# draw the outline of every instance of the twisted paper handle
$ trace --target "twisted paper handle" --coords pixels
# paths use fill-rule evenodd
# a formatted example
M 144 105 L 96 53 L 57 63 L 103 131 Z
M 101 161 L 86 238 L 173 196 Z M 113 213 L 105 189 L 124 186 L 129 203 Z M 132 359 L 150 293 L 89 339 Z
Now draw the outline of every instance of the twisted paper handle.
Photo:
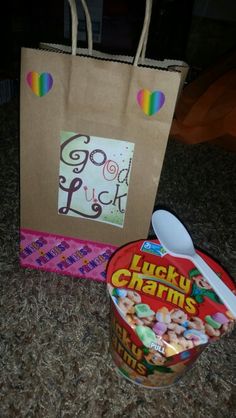
M 72 25 L 72 55 L 76 55 L 77 43 L 78 24 L 78 20 L 76 2 L 75 0 L 68 0 L 70 7 L 71 11 Z M 88 43 L 88 55 L 92 55 L 93 46 L 92 31 L 92 26 L 90 14 L 85 0 L 81 0 L 81 1 L 85 15 L 86 20 L 86 24 Z
M 137 66 L 141 55 L 142 60 L 145 58 L 146 48 L 151 17 L 152 5 L 152 0 L 146 0 L 145 14 L 143 26 L 138 46 L 135 57 L 133 63 L 134 66 Z M 77 43 L 78 21 L 76 2 L 75 0 L 68 0 L 70 7 L 71 11 L 72 23 L 72 55 L 76 55 Z M 92 31 L 92 26 L 91 19 L 87 5 L 85 0 L 81 0 L 82 5 L 84 10 L 86 21 L 86 25 L 88 41 L 88 54 L 92 55 L 93 48 Z

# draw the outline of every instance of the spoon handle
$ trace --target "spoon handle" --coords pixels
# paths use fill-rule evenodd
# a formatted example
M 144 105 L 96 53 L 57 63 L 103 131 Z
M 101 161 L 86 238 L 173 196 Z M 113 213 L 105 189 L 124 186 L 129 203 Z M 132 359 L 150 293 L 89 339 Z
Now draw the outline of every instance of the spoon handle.
M 202 258 L 199 254 L 195 253 L 192 259 L 193 262 L 200 271 L 205 278 L 209 283 L 216 293 L 220 298 L 222 301 L 228 308 L 235 318 L 236 316 L 236 297 L 232 292 L 224 283 L 219 277 L 209 266 Z

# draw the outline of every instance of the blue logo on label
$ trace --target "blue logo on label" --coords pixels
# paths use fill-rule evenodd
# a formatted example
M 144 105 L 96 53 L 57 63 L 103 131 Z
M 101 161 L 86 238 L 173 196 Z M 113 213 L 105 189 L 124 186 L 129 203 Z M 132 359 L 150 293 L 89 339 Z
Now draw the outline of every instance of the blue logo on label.
M 163 257 L 167 252 L 166 251 L 162 246 L 161 244 L 157 244 L 152 242 L 146 241 L 142 244 L 141 251 L 149 253 Z

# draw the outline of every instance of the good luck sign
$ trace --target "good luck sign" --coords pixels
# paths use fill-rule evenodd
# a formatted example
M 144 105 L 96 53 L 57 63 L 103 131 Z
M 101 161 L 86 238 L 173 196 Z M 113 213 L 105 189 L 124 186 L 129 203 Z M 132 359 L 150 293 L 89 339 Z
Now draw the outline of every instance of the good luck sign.
M 111 224 L 119 227 L 123 227 L 126 208 L 130 174 L 131 170 L 134 148 L 134 143 L 113 139 L 102 138 L 71 132 L 61 131 L 60 165 L 58 207 L 58 214 L 84 218 Z

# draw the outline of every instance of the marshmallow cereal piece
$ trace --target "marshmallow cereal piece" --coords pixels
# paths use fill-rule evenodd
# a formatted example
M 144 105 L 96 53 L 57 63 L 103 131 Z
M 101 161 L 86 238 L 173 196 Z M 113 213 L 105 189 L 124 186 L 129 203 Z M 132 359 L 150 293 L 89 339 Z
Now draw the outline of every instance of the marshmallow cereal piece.
M 136 326 L 135 330 L 139 338 L 142 342 L 145 347 L 150 348 L 153 342 L 154 344 L 157 342 L 156 335 L 152 329 L 146 326 L 139 325 L 137 326 Z
M 185 330 L 185 327 L 181 326 L 182 325 L 175 324 L 174 328 L 173 329 L 174 332 L 178 335 L 182 334 Z
M 218 329 L 213 328 L 210 324 L 206 323 L 205 328 L 205 330 L 208 336 L 211 337 L 216 337 L 220 336 L 220 330 Z
M 222 324 L 215 320 L 214 320 L 212 316 L 208 315 L 206 316 L 205 317 L 205 321 L 215 329 L 219 329 L 220 328 Z
M 156 316 L 156 320 L 160 322 L 162 322 L 168 324 L 171 322 L 171 317 L 169 311 L 166 307 L 163 307 L 157 311 Z
M 160 336 L 164 334 L 167 330 L 167 325 L 164 323 L 160 322 L 156 322 L 152 328 L 155 333 Z
M 196 317 L 192 317 L 188 322 L 188 328 L 195 329 L 196 329 L 203 332 L 204 330 L 204 324 L 202 319 L 198 317 L 194 316 Z
M 135 304 L 140 304 L 141 302 L 141 297 L 137 292 L 129 290 L 127 293 L 127 297 L 132 300 Z
M 188 329 L 190 330 L 185 330 L 183 334 L 186 339 L 188 339 L 193 340 L 195 345 L 198 345 L 205 344 L 208 342 L 208 338 L 207 335 L 200 331 L 195 329 Z
M 134 305 L 132 301 L 130 299 L 126 298 L 120 298 L 118 302 L 118 306 L 121 310 L 122 312 L 126 314 L 129 313 L 131 314 L 134 313 Z
M 154 315 L 154 310 L 153 312 L 147 304 L 138 304 L 136 305 L 135 306 L 135 311 L 136 315 L 140 318 L 146 318 L 152 316 L 150 315 Z
M 187 314 L 181 310 L 179 309 L 177 309 L 171 312 L 171 319 L 175 322 L 182 325 L 182 323 L 186 322 L 187 320 Z
M 228 323 L 229 321 L 229 319 L 222 313 L 218 312 L 212 315 L 213 320 L 214 320 L 223 325 Z

